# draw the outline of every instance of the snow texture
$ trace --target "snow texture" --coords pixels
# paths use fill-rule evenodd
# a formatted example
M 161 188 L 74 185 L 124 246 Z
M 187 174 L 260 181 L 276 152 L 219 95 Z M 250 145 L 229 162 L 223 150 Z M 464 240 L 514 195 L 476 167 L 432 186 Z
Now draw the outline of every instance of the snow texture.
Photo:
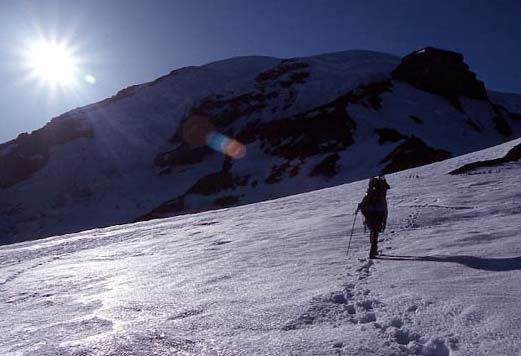
M 380 242 L 381 258 L 368 261 L 368 237 L 357 221 L 349 258 L 344 255 L 354 210 L 365 190 L 367 181 L 360 182 L 245 206 L 161 220 L 112 227 L 0 247 L 0 354 L 9 356 L 104 355 L 334 355 L 513 356 L 521 354 L 521 316 L 518 309 L 521 296 L 521 247 L 519 241 L 521 162 L 514 162 L 457 176 L 447 173 L 469 162 L 501 157 L 521 139 L 504 145 L 424 167 L 389 175 L 390 220 Z

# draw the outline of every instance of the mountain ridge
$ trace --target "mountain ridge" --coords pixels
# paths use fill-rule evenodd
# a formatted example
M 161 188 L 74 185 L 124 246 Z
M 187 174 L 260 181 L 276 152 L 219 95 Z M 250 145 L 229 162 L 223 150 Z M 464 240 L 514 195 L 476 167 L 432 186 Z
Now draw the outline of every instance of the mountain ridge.
M 369 51 L 347 51 L 301 58 L 241 57 L 214 62 L 203 66 L 177 69 L 152 82 L 126 88 L 110 98 L 69 112 L 53 120 L 44 128 L 0 145 L 0 188 L 3 198 L 0 204 L 0 238 L 4 241 L 14 241 L 144 219 L 161 217 L 254 202 L 321 188 L 433 162 L 490 146 L 521 135 L 521 122 L 518 117 L 516 96 L 493 93 L 492 98 L 472 99 L 451 91 L 451 74 L 446 83 L 438 80 L 440 70 L 447 66 L 457 73 L 469 70 L 461 56 L 435 49 L 416 51 L 404 58 L 421 57 L 421 67 L 432 67 L 431 77 L 420 77 L 400 57 Z M 472 88 L 476 76 L 469 71 L 467 87 Z M 394 71 L 405 64 L 405 70 L 399 76 Z M 435 89 L 417 87 L 435 82 Z

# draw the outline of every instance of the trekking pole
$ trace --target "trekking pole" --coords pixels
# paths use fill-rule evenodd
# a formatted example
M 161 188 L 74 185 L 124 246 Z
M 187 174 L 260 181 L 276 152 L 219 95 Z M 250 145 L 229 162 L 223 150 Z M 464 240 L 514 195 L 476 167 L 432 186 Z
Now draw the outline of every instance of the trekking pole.
M 346 256 L 347 258 L 350 248 L 350 246 L 352 238 L 354 231 L 354 229 L 356 221 L 358 210 L 355 213 L 355 215 L 351 232 L 349 240 L 348 247 L 346 252 Z

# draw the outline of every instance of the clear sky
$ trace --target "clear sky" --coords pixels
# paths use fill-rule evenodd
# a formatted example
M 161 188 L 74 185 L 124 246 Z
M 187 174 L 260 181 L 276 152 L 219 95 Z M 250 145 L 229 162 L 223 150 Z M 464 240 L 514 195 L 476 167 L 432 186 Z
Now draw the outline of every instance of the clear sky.
M 100 100 L 127 86 L 150 81 L 178 67 L 201 64 L 239 55 L 267 55 L 281 57 L 302 56 L 349 49 L 368 49 L 403 55 L 427 45 L 459 51 L 489 89 L 521 93 L 521 1 L 517 0 L 338 0 L 164 0 L 16 1 L 4 0 L 0 2 L 0 143 L 11 139 L 21 132 L 37 129 L 53 117 L 73 108 Z M 77 62 L 74 83 L 51 86 L 42 79 L 41 73 L 34 74 L 35 44 L 43 39 L 67 48 Z

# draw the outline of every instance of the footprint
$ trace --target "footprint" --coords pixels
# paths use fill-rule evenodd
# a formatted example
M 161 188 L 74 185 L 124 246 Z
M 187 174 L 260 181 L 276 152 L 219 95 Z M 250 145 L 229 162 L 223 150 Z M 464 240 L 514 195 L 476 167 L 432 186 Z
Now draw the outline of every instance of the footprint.
M 285 331 L 301 329 L 315 324 L 330 323 L 334 325 L 346 322 L 358 323 L 358 319 L 355 317 L 356 309 L 354 305 L 349 302 L 353 295 L 348 291 L 337 291 L 318 296 L 313 298 L 304 312 L 300 314 L 297 318 L 286 323 L 281 329 Z
M 360 262 L 365 262 L 361 264 L 361 266 L 355 271 L 358 272 L 358 280 L 362 280 L 365 279 L 370 276 L 371 272 L 371 268 L 374 264 L 373 260 L 359 259 Z
M 373 312 L 368 312 L 363 314 L 358 318 L 358 321 L 363 324 L 372 322 L 376 322 L 377 318 L 376 319 L 376 314 Z
M 343 348 L 344 344 L 343 342 L 337 342 L 333 344 L 333 348 Z
M 435 337 L 429 339 L 424 343 L 413 342 L 412 345 L 408 346 L 408 350 L 416 352 L 419 351 L 421 355 L 428 356 L 450 356 L 450 351 L 448 347 L 447 348 L 445 341 L 439 338 Z
M 400 349 L 403 351 L 417 355 L 430 356 L 449 356 L 451 350 L 457 350 L 458 338 L 452 337 L 446 340 L 438 337 L 423 337 L 419 334 L 408 329 L 400 318 L 393 318 L 381 326 L 381 330 L 387 335 L 389 347 L 392 343 L 398 344 Z

